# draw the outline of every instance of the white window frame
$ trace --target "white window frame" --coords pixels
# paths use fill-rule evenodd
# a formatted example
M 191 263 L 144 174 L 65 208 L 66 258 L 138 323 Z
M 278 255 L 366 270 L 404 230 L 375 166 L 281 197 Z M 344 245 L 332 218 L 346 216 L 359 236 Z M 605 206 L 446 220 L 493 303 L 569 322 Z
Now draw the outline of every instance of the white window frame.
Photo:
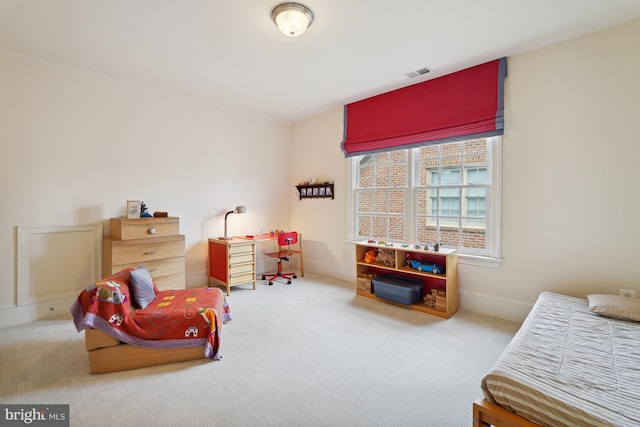
M 491 185 L 487 190 L 487 197 L 486 230 L 485 235 L 487 248 L 486 255 L 479 255 L 471 253 L 466 253 L 462 250 L 458 252 L 459 263 L 495 268 L 499 268 L 501 264 L 501 178 L 502 174 L 501 137 L 490 137 L 487 146 L 488 154 L 488 179 Z M 347 226 L 348 240 L 354 241 L 358 239 L 356 235 L 355 194 L 355 186 L 357 182 L 358 164 L 361 156 L 355 156 L 347 160 L 349 186 L 351 195 L 348 199 L 347 206 Z M 418 148 L 410 149 L 408 164 L 410 190 L 406 193 L 413 196 L 406 202 L 407 214 L 413 217 L 414 178 L 415 170 L 415 159 Z M 412 238 L 417 234 L 414 229 L 415 220 L 411 218 L 406 221 L 408 238 Z

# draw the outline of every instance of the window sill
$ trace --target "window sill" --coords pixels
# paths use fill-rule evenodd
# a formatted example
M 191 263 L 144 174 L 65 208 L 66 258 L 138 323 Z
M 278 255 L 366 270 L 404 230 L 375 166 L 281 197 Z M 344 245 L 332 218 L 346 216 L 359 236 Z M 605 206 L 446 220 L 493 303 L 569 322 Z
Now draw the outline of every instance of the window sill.
M 458 253 L 458 264 L 470 265 L 497 269 L 501 267 L 502 259 L 500 258 L 495 258 L 465 254 Z
M 470 265 L 497 269 L 500 268 L 502 262 L 502 258 L 494 258 L 490 257 L 458 253 L 458 264 Z M 347 242 L 355 246 L 359 241 L 348 239 Z

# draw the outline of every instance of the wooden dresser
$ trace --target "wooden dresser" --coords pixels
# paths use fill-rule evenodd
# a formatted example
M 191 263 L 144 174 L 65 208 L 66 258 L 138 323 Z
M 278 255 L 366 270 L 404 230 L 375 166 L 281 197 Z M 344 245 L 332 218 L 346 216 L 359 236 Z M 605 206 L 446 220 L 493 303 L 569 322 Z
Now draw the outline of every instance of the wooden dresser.
M 110 218 L 111 237 L 103 239 L 103 275 L 107 276 L 115 273 L 126 267 L 137 267 L 144 264 L 151 274 L 155 284 L 160 289 L 185 289 L 185 236 L 179 234 L 179 218 L 175 217 L 166 218 L 138 218 L 134 219 L 118 218 Z

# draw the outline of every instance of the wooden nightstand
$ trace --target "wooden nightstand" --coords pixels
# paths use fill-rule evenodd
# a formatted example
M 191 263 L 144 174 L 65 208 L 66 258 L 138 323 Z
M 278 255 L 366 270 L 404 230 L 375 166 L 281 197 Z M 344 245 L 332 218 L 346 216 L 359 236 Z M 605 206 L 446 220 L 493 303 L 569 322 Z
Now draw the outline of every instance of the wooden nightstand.
M 228 240 L 210 238 L 208 241 L 208 274 L 209 280 L 225 286 L 227 295 L 230 295 L 230 287 L 247 283 L 252 283 L 254 291 L 256 289 L 255 266 L 255 241 L 241 238 L 235 238 Z

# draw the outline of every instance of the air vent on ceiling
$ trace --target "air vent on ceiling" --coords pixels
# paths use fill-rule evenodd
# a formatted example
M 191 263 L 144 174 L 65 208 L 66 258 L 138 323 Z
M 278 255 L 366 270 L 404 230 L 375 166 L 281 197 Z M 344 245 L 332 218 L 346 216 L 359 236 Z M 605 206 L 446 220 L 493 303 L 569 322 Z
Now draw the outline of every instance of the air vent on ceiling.
M 432 70 L 426 67 L 423 67 L 423 68 L 416 70 L 406 74 L 408 77 L 413 78 L 417 77 L 430 73 Z

